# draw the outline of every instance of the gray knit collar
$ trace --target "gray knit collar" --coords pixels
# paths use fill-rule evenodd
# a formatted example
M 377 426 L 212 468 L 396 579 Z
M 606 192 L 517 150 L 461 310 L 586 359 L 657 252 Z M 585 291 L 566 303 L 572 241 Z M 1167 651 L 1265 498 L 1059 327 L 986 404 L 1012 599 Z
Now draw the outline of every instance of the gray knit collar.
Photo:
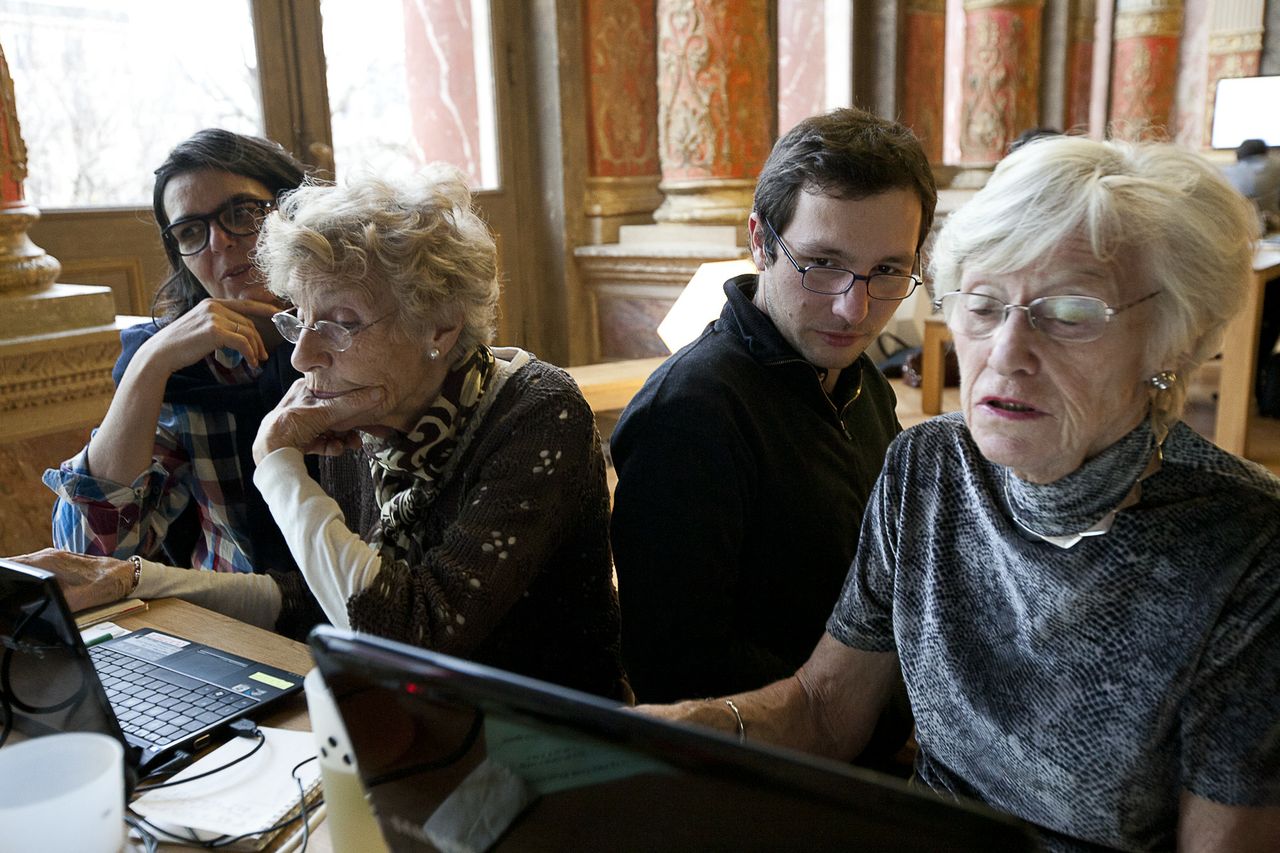
M 1024 530 L 1063 548 L 1071 548 L 1082 536 L 1099 535 L 1108 532 L 1115 514 L 1124 504 L 1133 502 L 1140 480 L 1154 471 L 1151 466 L 1156 455 L 1157 443 L 1148 421 L 1144 420 L 1137 428 L 1066 476 L 1047 484 L 1030 483 L 1015 476 L 1009 469 L 998 466 L 1008 511 L 1016 523 Z

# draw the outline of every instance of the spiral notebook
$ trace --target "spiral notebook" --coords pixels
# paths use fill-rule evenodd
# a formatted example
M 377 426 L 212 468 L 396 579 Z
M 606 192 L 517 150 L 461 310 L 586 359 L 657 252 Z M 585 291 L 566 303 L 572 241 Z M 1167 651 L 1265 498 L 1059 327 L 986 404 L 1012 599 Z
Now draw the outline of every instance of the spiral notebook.
M 165 835 L 158 836 L 164 841 L 183 840 L 195 843 L 246 836 L 239 841 L 218 846 L 228 850 L 264 850 L 281 831 L 291 832 L 299 828 L 297 822 L 281 830 L 265 831 L 298 812 L 300 796 L 293 770 L 299 763 L 315 757 L 315 742 L 311 732 L 259 727 L 266 739 L 262 749 L 250 757 L 208 777 L 142 794 L 130 807 Z M 257 742 L 254 738 L 237 737 L 190 765 L 169 781 L 189 779 L 227 764 L 251 751 Z M 295 771 L 309 804 L 319 795 L 319 762 L 308 761 Z

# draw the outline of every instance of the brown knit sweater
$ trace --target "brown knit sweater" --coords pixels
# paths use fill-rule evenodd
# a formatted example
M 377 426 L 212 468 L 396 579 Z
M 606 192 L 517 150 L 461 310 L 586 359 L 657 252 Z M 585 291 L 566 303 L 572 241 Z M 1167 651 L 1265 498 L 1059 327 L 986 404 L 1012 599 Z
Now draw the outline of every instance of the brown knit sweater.
M 621 666 L 619 605 L 613 585 L 608 536 L 608 497 L 601 446 L 593 415 L 572 379 L 562 370 L 534 359 L 511 375 L 488 406 L 467 424 L 451 463 L 438 482 L 433 503 L 406 561 L 384 561 L 373 585 L 350 598 L 348 610 L 353 628 L 607 697 L 628 700 L 631 693 Z M 368 514 L 367 504 L 347 475 L 330 471 L 324 484 L 343 506 L 353 530 L 362 528 L 353 516 Z

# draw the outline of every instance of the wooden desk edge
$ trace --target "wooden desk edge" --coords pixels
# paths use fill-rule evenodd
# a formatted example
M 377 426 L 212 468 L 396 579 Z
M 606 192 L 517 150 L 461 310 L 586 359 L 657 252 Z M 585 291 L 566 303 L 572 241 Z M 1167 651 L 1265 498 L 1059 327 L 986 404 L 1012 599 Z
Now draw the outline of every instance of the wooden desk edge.
M 593 412 L 617 411 L 624 408 L 645 383 L 652 372 L 666 360 L 666 356 L 597 363 L 570 367 L 565 369 L 578 385 Z

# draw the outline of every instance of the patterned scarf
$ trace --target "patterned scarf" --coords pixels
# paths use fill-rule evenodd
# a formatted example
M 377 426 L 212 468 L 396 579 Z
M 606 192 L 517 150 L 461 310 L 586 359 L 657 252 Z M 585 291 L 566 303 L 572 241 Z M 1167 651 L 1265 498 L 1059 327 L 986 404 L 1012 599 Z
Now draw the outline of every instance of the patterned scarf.
M 458 446 L 458 438 L 477 409 L 494 375 L 495 362 L 492 350 L 481 345 L 448 372 L 438 396 L 413 428 L 406 434 L 369 445 L 372 475 L 381 512 L 381 554 L 392 560 L 406 560 L 416 530 L 434 500 L 436 485 Z

